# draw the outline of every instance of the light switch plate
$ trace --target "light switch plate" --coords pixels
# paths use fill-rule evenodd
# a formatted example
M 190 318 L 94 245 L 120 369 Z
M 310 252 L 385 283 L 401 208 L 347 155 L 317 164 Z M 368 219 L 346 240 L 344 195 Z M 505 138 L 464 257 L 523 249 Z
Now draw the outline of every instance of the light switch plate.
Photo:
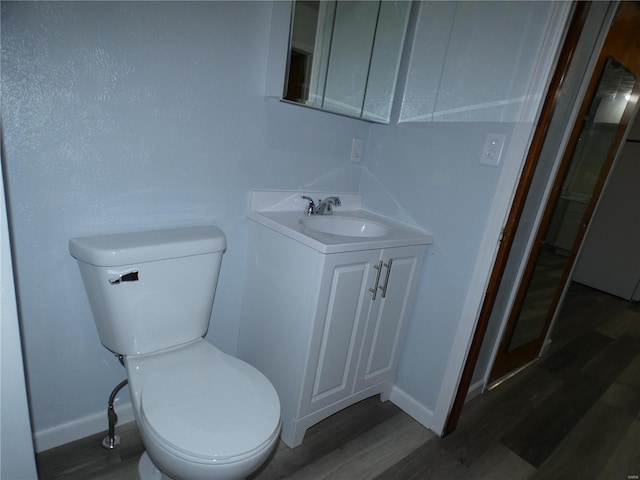
M 506 137 L 505 134 L 488 133 L 486 137 L 481 156 L 480 164 L 490 166 L 498 166 L 500 161 Z
M 351 150 L 350 161 L 356 163 L 360 162 L 362 158 L 363 140 L 357 137 L 353 137 Z

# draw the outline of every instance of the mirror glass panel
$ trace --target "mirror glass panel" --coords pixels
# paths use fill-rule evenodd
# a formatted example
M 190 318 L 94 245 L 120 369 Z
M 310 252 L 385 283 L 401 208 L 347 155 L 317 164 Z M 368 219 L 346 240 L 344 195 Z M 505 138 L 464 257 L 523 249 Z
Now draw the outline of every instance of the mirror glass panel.
M 288 64 L 283 95 L 283 99 L 314 108 L 382 123 L 389 122 L 402 51 L 406 34 L 411 2 L 405 1 L 298 1 L 293 2 Z
M 563 182 L 560 195 L 555 205 L 543 245 L 539 253 L 510 345 L 509 350 L 514 349 L 538 338 L 549 316 L 553 300 L 561 285 L 564 270 L 582 226 L 588 223 L 587 209 L 603 166 L 612 148 L 618 129 L 636 82 L 635 76 L 623 66 L 613 59 L 609 57 L 573 154 L 567 175 Z

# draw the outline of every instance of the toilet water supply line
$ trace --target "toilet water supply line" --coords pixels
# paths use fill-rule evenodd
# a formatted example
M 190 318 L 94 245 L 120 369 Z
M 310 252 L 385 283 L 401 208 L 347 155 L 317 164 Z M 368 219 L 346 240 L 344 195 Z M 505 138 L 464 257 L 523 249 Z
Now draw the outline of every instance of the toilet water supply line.
M 115 412 L 114 407 L 115 398 L 117 394 L 124 386 L 128 384 L 128 380 L 124 380 L 117 385 L 112 392 L 109 398 L 108 407 L 108 436 L 104 438 L 102 444 L 105 449 L 115 449 L 120 443 L 120 436 L 115 434 L 115 426 L 118 422 L 118 418 Z

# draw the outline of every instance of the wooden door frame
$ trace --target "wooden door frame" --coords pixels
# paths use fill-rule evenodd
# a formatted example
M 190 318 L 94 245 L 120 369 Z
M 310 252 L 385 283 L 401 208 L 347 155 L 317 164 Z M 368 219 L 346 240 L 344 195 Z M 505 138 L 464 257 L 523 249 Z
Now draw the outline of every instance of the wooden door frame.
M 516 231 L 533 178 L 538 161 L 557 102 L 557 98 L 574 54 L 588 14 L 589 8 L 588 3 L 580 2 L 576 7 L 557 63 L 525 163 L 520 181 L 517 188 L 480 313 L 477 325 L 462 373 L 458 388 L 444 428 L 443 435 L 450 433 L 455 429 L 463 407 L 497 295 L 500 282 L 504 273 Z M 622 2 L 612 24 L 601 51 L 586 94 L 582 100 L 583 105 L 581 111 L 588 107 L 598 85 L 607 58 L 613 51 L 617 52 L 615 58 L 631 69 L 636 76 L 640 77 L 640 58 L 632 52 L 640 50 L 640 36 L 636 35 L 630 38 L 636 48 L 626 49 L 630 40 L 628 33 L 638 21 L 639 6 L 633 2 Z M 583 116 L 578 118 L 574 126 L 571 140 L 564 151 L 572 152 L 583 122 L 584 112 Z M 601 191 L 608 175 L 604 175 L 595 187 Z M 609 171 L 615 155 L 609 155 L 606 161 Z M 592 214 L 597 202 L 593 200 L 588 208 Z M 555 185 L 553 195 L 559 195 L 559 187 Z M 570 269 L 566 269 L 564 278 L 565 284 Z M 619 129 L 618 135 L 623 136 L 625 130 Z M 560 292 L 555 300 L 555 305 L 561 298 Z M 561 162 L 566 163 L 567 152 Z M 585 228 L 579 236 L 582 241 Z
M 512 350 L 509 349 L 532 277 L 551 222 L 555 207 L 558 201 L 589 111 L 600 83 L 610 53 L 604 48 L 600 55 L 587 91 L 583 99 L 578 119 L 575 123 L 551 190 L 535 239 L 518 292 L 510 313 L 506 328 L 500 343 L 499 350 L 506 355 L 508 351 L 509 358 L 503 358 L 500 364 L 496 359 L 488 381 L 492 382 L 497 380 L 534 359 L 541 351 L 550 326 L 560 305 L 581 245 L 618 151 L 621 145 L 633 112 L 632 108 L 627 107 L 605 158 L 591 196 L 561 275 L 558 286 L 553 297 L 541 332 L 535 339 Z M 638 92 L 640 87 L 636 85 L 633 92 Z
M 525 162 L 519 183 L 517 187 L 487 288 L 479 316 L 454 400 L 443 430 L 444 437 L 456 429 L 473 375 L 500 285 L 513 244 L 515 235 L 525 204 L 542 149 L 544 144 L 557 102 L 557 98 L 574 55 L 589 11 L 589 4 L 581 1 L 575 8 L 570 24 L 540 115 Z

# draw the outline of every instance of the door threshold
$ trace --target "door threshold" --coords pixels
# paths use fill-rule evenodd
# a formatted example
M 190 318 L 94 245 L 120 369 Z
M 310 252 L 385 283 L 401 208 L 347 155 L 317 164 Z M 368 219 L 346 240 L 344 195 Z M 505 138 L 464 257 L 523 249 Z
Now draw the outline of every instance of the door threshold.
M 522 366 L 510 372 L 504 376 L 500 378 L 489 384 L 486 390 L 489 391 L 496 388 L 500 385 L 518 374 L 524 370 L 538 361 L 540 357 L 538 357 L 533 360 Z

